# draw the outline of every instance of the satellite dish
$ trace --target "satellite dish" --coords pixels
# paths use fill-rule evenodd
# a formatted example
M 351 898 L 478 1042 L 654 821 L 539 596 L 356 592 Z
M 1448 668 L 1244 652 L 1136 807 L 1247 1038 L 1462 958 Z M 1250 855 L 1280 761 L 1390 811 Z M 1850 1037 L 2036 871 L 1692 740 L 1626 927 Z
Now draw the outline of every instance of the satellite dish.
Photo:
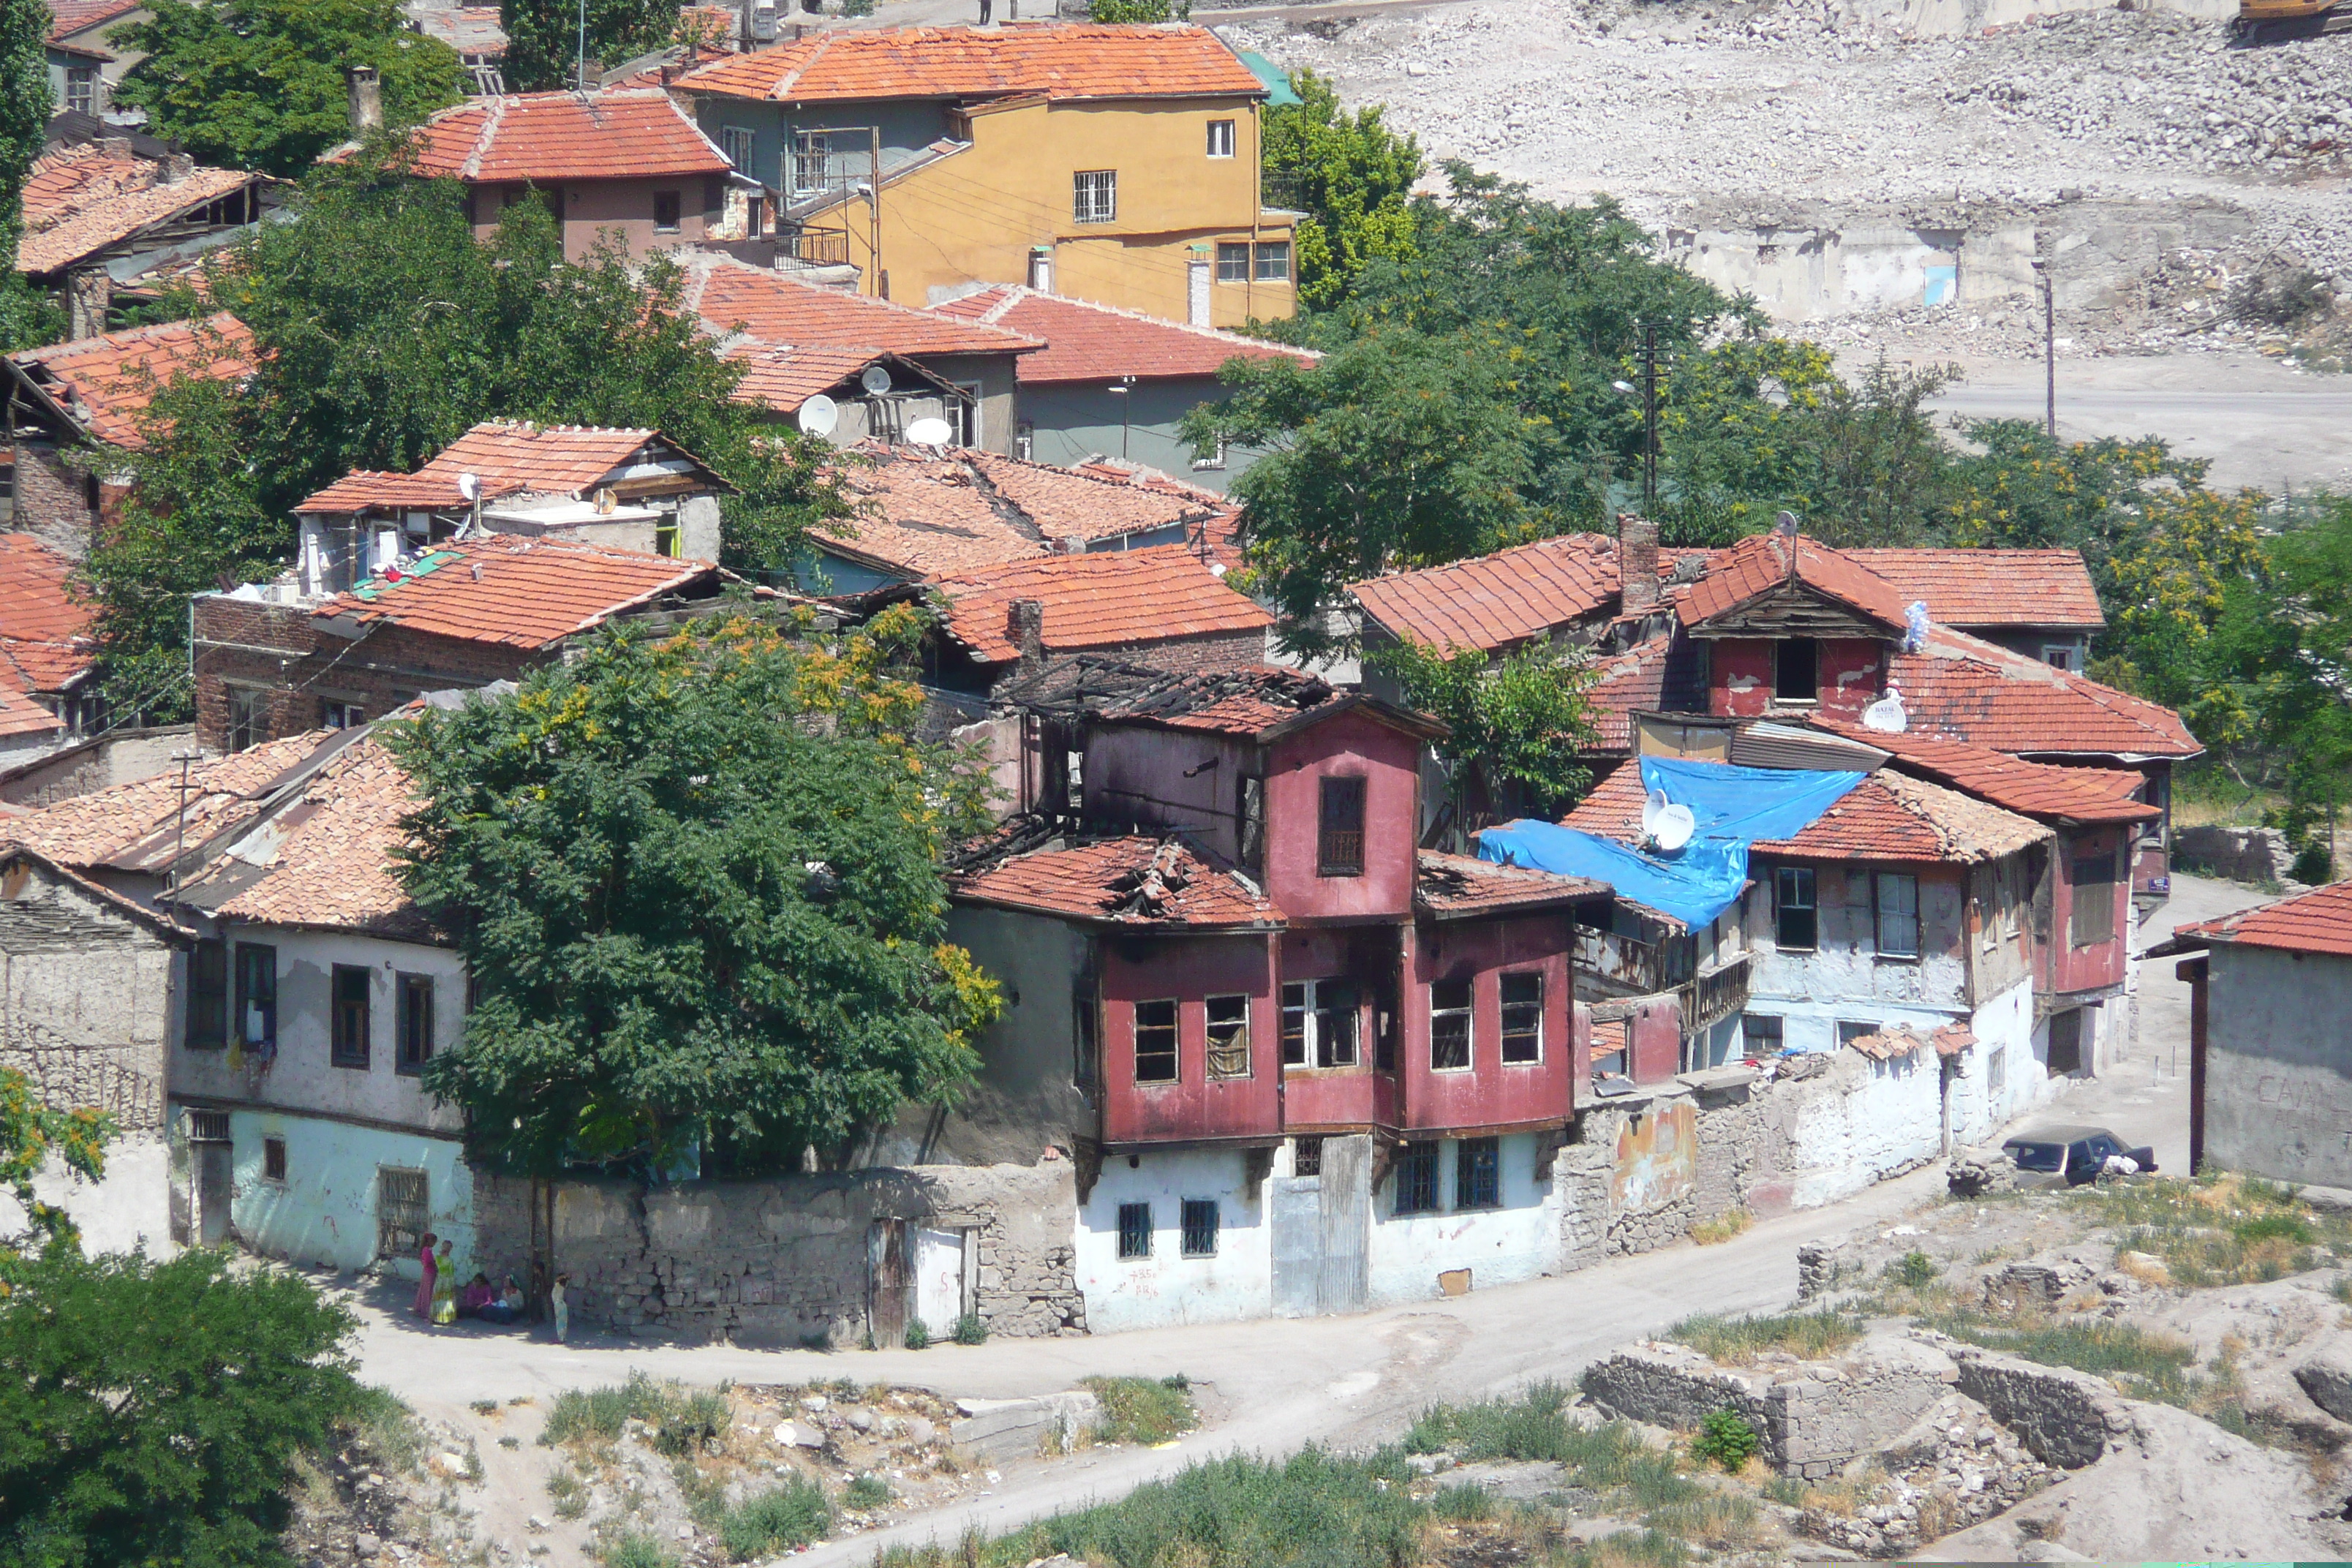
M 818 393 L 806 399 L 800 408 L 797 419 L 799 428 L 805 435 L 821 437 L 830 436 L 837 426 L 839 416 L 838 405 L 828 396 Z
M 469 503 L 479 500 L 481 488 L 478 476 L 471 472 L 462 472 L 457 477 L 456 485 L 461 496 Z
M 932 416 L 915 420 L 907 427 L 906 437 L 910 443 L 926 446 L 943 447 L 952 444 L 953 430 L 944 418 Z
M 1654 788 L 1647 793 L 1642 813 L 1642 831 L 1645 838 L 1654 837 L 1656 826 L 1660 816 L 1671 803 L 1663 789 Z
M 1676 851 L 1688 844 L 1696 830 L 1696 816 L 1689 806 L 1671 803 L 1659 812 L 1652 835 L 1658 851 L 1669 853 Z
M 1209 569 L 1213 575 L 1222 579 L 1227 574 L 1228 568 L 1224 563 L 1217 562 L 1210 564 Z
M 1800 521 L 1792 511 L 1783 510 L 1777 514 L 1776 522 L 1776 531 L 1785 536 L 1795 536 L 1800 531 Z
M 887 369 L 880 364 L 869 364 L 859 374 L 859 384 L 867 395 L 878 396 L 888 393 L 892 387 L 892 378 Z
M 1887 696 L 1867 706 L 1861 716 L 1863 727 L 1874 731 L 1894 734 L 1905 733 L 1907 730 L 1907 714 L 1898 690 L 1890 689 Z

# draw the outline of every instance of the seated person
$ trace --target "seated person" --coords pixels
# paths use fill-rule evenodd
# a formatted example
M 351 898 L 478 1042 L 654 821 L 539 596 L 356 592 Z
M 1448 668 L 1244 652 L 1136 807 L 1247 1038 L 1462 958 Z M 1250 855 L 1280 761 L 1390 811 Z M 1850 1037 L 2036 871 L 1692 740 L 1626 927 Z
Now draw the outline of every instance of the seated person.
M 485 1274 L 478 1271 L 459 1294 L 457 1310 L 458 1316 L 481 1316 L 485 1310 L 496 1302 L 497 1297 Z
M 512 1275 L 508 1275 L 503 1291 L 497 1299 L 486 1301 L 478 1310 L 478 1316 L 486 1321 L 499 1324 L 509 1324 L 517 1321 L 523 1313 L 525 1300 Z M 486 1295 L 488 1288 L 485 1278 L 482 1281 Z

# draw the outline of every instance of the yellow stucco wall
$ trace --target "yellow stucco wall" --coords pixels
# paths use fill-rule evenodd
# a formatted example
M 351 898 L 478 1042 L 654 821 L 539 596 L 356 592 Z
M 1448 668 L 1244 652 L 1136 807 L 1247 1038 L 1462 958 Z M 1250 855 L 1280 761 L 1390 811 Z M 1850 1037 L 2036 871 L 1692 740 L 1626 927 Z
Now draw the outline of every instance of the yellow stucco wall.
M 886 273 L 889 298 L 921 308 L 933 288 L 976 282 L 1027 282 L 1032 247 L 1053 247 L 1055 292 L 1183 321 L 1188 311 L 1188 261 L 1197 257 L 1211 262 L 1212 324 L 1223 326 L 1296 314 L 1295 281 L 1215 283 L 1216 243 L 1288 241 L 1291 218 L 1257 209 L 1258 105 L 1248 99 L 1076 103 L 1028 100 L 981 108 L 969 118 L 971 144 L 887 183 L 882 195 L 878 264 L 873 254 L 873 223 L 862 199 L 815 222 L 846 227 L 866 291 L 879 292 Z M 1116 216 L 1110 222 L 1076 222 L 1073 182 L 1077 172 L 1116 170 Z M 1234 121 L 1234 156 L 1209 157 L 1209 122 Z

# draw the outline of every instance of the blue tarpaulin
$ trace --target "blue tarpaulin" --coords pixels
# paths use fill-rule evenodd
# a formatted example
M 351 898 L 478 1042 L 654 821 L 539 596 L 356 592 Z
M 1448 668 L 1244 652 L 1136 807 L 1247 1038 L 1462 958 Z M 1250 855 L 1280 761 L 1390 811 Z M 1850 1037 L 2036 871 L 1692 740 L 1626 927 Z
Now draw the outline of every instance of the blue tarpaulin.
M 1641 758 L 1638 768 L 1644 790 L 1663 790 L 1669 801 L 1690 808 L 1697 824 L 1690 843 L 1672 854 L 1654 854 L 1591 833 L 1526 818 L 1479 834 L 1478 854 L 1484 859 L 1608 881 L 1622 897 L 1663 911 L 1696 929 L 1711 921 L 1736 900 L 1748 877 L 1748 850 L 1754 841 L 1792 838 L 1864 779 L 1862 773 L 1750 768 L 1669 758 Z

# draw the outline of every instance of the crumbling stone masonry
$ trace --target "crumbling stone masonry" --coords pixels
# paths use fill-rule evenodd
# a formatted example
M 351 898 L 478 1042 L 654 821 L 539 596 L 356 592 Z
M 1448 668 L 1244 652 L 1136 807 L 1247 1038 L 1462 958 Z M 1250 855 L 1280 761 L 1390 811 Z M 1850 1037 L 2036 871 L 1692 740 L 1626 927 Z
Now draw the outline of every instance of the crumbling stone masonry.
M 1953 1345 L 1959 1391 L 1980 1403 L 2044 1463 L 2063 1468 L 2078 1468 L 2098 1460 L 2111 1441 L 2128 1434 L 2135 1426 L 2126 1405 L 2111 1385 L 2091 1375 L 2068 1369 L 2039 1365 L 1963 1345 Z

